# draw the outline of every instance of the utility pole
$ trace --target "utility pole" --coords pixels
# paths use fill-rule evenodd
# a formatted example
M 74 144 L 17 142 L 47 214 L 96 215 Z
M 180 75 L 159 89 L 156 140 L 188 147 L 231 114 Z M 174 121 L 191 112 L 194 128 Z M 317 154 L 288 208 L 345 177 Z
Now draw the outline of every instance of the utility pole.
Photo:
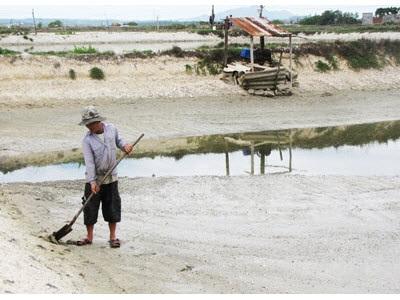
M 228 66 L 227 65 L 227 61 L 228 43 L 228 33 L 230 20 L 227 15 L 224 21 L 224 67 Z
M 266 47 L 265 46 L 264 36 L 261 36 L 260 39 L 260 47 L 262 50 Z M 259 10 L 259 17 L 262 18 L 263 16 L 263 12 L 264 6 L 262 5 L 261 4 L 258 10 Z
M 32 9 L 32 14 L 34 28 L 35 34 L 36 36 L 37 34 L 36 22 L 34 14 L 34 9 Z
M 213 4 L 212 7 L 212 11 L 211 15 L 209 19 L 209 24 L 210 22 L 211 29 L 213 29 L 215 19 L 214 6 Z
M 157 27 L 157 31 L 159 31 L 159 16 L 157 15 L 156 19 Z

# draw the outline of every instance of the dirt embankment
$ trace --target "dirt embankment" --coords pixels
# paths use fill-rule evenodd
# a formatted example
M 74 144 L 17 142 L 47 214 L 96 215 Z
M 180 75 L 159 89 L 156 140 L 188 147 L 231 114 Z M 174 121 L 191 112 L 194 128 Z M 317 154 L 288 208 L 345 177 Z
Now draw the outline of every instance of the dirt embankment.
M 204 76 L 186 73 L 186 66 L 194 66 L 196 59 L 192 58 L 155 57 L 150 59 L 121 59 L 117 57 L 113 59 L 87 62 L 73 59 L 53 56 L 36 56 L 6 57 L 2 56 L 0 60 L 0 67 L 3 71 L 0 75 L 0 106 L 7 107 L 27 106 L 31 107 L 86 103 L 91 101 L 107 103 L 129 99 L 154 98 L 189 98 L 206 96 L 223 97 L 246 94 L 241 88 L 221 81 L 219 76 Z M 293 91 L 297 94 L 334 93 L 342 91 L 364 90 L 368 91 L 394 89 L 400 88 L 400 67 L 390 63 L 382 69 L 375 69 L 355 71 L 349 68 L 345 61 L 337 60 L 339 70 L 325 73 L 317 72 L 315 64 L 318 60 L 326 61 L 323 57 L 310 56 L 300 57 L 294 64 L 295 69 L 299 74 L 298 79 L 300 86 Z M 105 80 L 94 80 L 89 78 L 89 70 L 95 66 L 99 67 L 105 72 Z M 72 68 L 76 74 L 76 80 L 69 79 L 69 72 Z M 283 61 L 285 65 L 290 64 L 285 56 Z

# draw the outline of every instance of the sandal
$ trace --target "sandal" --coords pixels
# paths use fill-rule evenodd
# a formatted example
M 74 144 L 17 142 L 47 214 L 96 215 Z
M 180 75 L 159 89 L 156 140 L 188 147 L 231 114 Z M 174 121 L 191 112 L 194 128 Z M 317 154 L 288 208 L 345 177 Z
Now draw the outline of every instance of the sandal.
M 120 244 L 120 240 L 119 239 L 115 239 L 113 240 L 109 240 L 110 247 L 113 248 L 119 248 L 121 243 Z
M 86 238 L 81 240 L 76 241 L 76 245 L 79 246 L 91 245 L 92 243 L 92 241 Z

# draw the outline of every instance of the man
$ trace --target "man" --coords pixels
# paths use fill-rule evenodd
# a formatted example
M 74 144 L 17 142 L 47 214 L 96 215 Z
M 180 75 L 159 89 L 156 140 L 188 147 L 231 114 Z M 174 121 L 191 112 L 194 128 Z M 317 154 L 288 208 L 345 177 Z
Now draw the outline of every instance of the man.
M 85 125 L 89 130 L 83 138 L 83 152 L 86 169 L 86 182 L 84 196 L 84 202 L 92 192 L 94 195 L 84 210 L 84 223 L 87 228 L 87 237 L 77 242 L 78 246 L 88 245 L 92 244 L 93 239 L 94 225 L 97 221 L 99 207 L 101 201 L 102 207 L 102 212 L 104 220 L 109 223 L 110 237 L 109 243 L 112 248 L 116 248 L 120 247 L 120 242 L 116 235 L 116 230 L 117 224 L 121 219 L 121 201 L 118 190 L 118 181 L 116 168 L 100 187 L 99 183 L 104 179 L 104 174 L 116 164 L 116 147 L 129 154 L 132 150 L 132 145 L 127 143 L 120 137 L 116 128 L 111 124 L 104 123 L 105 118 L 101 116 L 97 110 L 92 105 L 84 109 L 82 113 L 82 121 L 78 124 Z

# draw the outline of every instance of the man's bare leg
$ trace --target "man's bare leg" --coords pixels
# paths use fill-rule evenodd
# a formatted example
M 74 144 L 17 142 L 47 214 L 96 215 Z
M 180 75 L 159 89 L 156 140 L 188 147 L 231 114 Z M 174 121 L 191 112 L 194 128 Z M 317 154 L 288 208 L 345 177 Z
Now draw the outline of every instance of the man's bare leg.
M 109 223 L 110 236 L 110 240 L 115 240 L 116 238 L 116 231 L 117 223 Z
M 81 240 L 76 241 L 76 245 L 78 246 L 91 245 L 93 240 L 94 230 L 94 225 L 86 225 L 87 231 L 87 237 Z
M 120 243 L 119 239 L 116 238 L 116 231 L 117 223 L 109 223 L 110 235 L 110 244 L 111 248 L 118 248 L 120 247 Z
M 94 231 L 94 225 L 86 225 L 87 231 L 87 238 L 89 241 L 93 241 Z

